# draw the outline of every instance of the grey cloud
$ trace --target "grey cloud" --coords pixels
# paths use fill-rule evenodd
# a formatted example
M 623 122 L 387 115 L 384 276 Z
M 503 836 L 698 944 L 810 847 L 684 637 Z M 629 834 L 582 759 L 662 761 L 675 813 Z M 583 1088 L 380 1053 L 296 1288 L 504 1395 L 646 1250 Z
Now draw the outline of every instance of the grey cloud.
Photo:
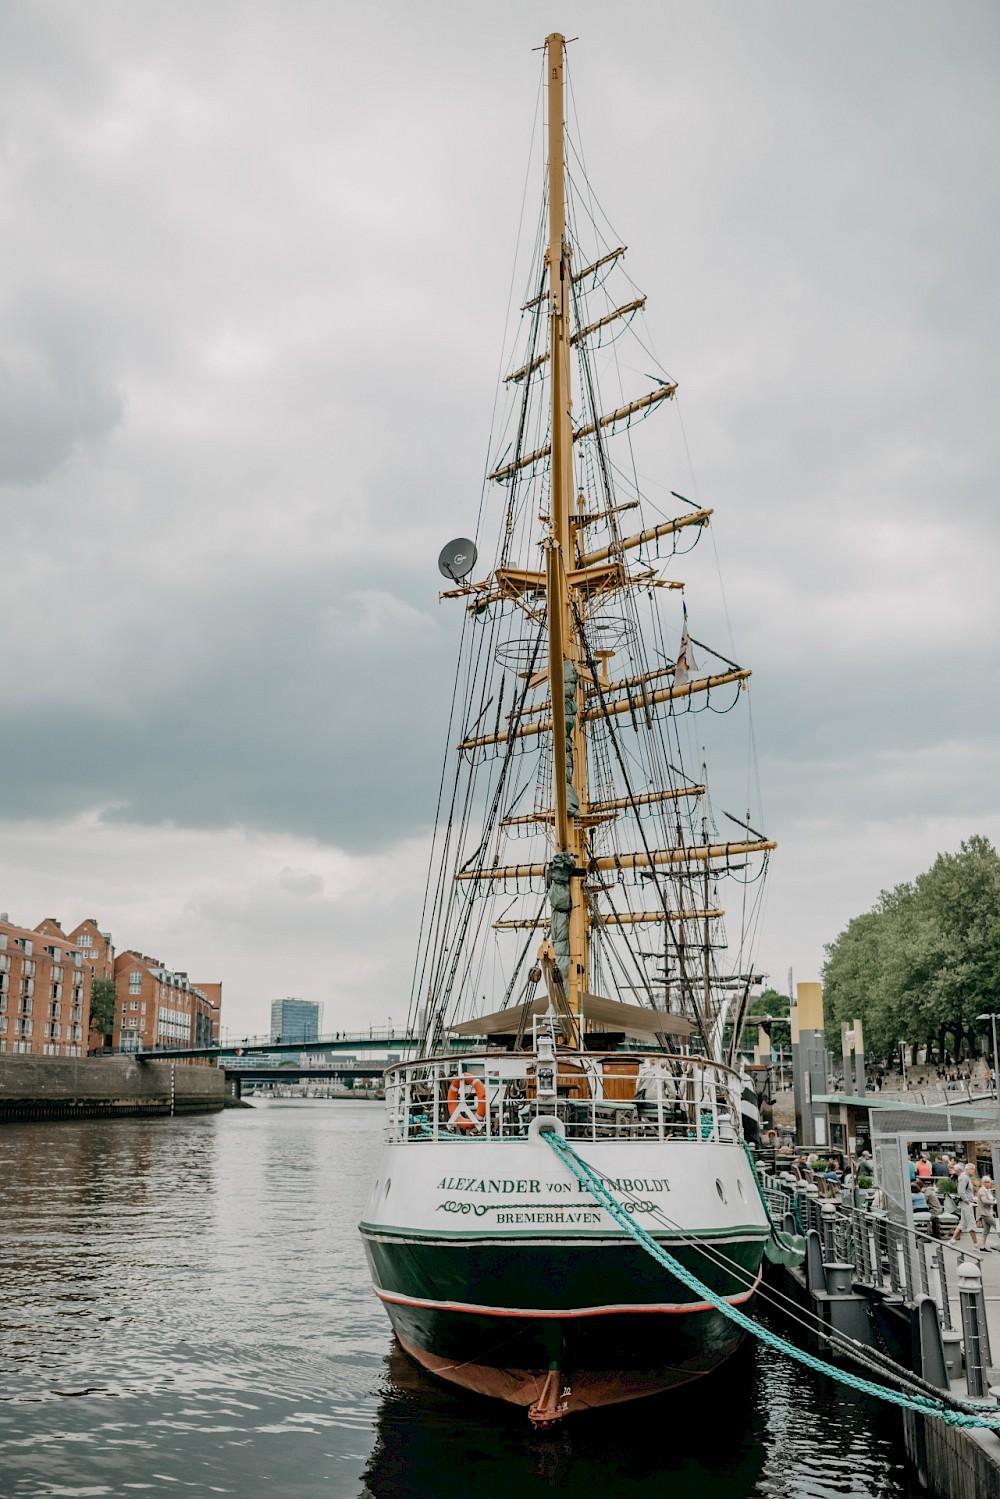
M 535 4 L 277 8 L 249 3 L 4 7 L 1 227 L 10 250 L 0 311 L 9 378 L 3 419 L 13 434 L 0 502 L 6 547 L 0 626 L 11 651 L 0 740 L 0 815 L 62 816 L 98 805 L 120 821 L 296 831 L 358 851 L 422 830 L 433 811 L 461 605 L 439 610 L 434 562 L 441 542 L 474 526 L 528 142 L 541 28 Z M 991 556 L 996 557 L 996 183 L 995 6 L 891 3 L 820 9 L 779 1 L 767 7 L 668 5 L 612 14 L 601 4 L 570 5 L 571 65 L 589 176 L 626 242 L 660 356 L 681 381 L 681 406 L 637 432 L 637 450 L 658 504 L 696 484 L 714 517 L 737 644 L 732 646 L 707 544 L 679 567 L 698 634 L 751 666 L 768 830 L 833 807 L 844 825 L 887 809 L 900 816 L 947 796 L 972 812 L 995 803 L 986 766 L 998 733 Z M 738 812 L 746 736 L 705 717 L 691 733 L 708 748 L 720 804 Z M 957 788 L 943 774 L 953 740 L 972 747 Z M 314 898 L 290 867 L 288 900 Z M 537 139 L 528 202 L 541 183 Z
M 0 485 L 33 484 L 60 468 L 77 450 L 106 438 L 123 417 L 123 397 L 100 358 L 100 329 L 71 302 L 54 298 L 40 305 L 19 307 L 8 319 L 0 359 Z

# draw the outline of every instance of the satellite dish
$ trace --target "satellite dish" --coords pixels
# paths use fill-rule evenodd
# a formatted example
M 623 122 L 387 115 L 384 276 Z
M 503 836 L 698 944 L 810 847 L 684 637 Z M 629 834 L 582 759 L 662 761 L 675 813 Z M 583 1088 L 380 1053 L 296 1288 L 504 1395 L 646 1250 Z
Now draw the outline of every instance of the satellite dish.
M 459 581 L 466 577 L 475 566 L 478 554 L 475 544 L 467 538 L 457 538 L 446 545 L 441 552 L 438 561 L 439 570 L 443 576 L 455 582 Z

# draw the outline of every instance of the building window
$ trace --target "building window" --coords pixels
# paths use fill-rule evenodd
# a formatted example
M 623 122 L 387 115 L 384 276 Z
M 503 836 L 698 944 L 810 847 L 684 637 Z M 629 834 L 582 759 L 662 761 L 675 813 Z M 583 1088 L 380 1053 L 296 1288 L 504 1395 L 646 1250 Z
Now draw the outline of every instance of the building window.
M 35 971 L 35 964 L 34 960 L 23 959 L 22 962 L 22 976 L 26 976 L 30 977 L 34 975 Z
M 93 944 L 93 939 L 90 933 L 82 933 L 76 939 L 79 947 L 84 948 L 90 948 Z

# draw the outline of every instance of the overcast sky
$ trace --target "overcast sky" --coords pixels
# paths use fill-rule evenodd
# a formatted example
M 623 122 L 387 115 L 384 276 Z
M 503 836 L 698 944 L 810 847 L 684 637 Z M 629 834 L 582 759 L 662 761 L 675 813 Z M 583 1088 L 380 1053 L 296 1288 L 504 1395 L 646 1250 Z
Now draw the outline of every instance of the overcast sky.
M 999 9 L 994 1 L 657 0 L 657 4 L 405 3 L 6 0 L 0 11 L 0 505 L 3 566 L 0 593 L 0 904 L 17 921 L 94 916 L 116 939 L 224 987 L 225 1020 L 236 1032 L 265 1026 L 269 1000 L 287 993 L 323 1000 L 329 1029 L 403 1016 L 459 616 L 437 604 L 439 546 L 474 525 L 488 439 L 545 31 L 565 31 L 589 175 L 630 252 L 630 273 L 650 296 L 648 325 L 679 389 L 698 493 L 710 505 L 737 660 L 750 666 L 765 827 L 779 842 L 759 960 L 776 982 L 817 977 L 824 943 L 879 894 L 976 831 L 999 839 L 997 614 Z

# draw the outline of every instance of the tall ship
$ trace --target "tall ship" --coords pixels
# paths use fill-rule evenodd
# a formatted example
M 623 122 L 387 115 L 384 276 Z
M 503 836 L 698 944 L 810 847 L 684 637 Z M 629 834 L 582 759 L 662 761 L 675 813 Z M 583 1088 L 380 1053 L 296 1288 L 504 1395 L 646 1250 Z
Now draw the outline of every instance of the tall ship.
M 736 1049 L 755 983 L 752 947 L 772 843 L 746 816 L 714 811 L 702 751 L 704 712 L 739 722 L 749 670 L 692 636 L 679 564 L 705 536 L 712 511 L 639 472 L 655 465 L 637 441 L 673 406 L 677 385 L 665 372 L 633 396 L 627 382 L 660 366 L 641 330 L 645 298 L 625 275 L 625 249 L 607 234 L 566 121 L 565 38 L 551 34 L 544 47 L 546 186 L 510 373 L 506 425 L 496 432 L 476 537 L 446 546 L 438 565 L 449 583 L 441 596 L 461 613 L 461 639 L 411 1005 L 416 1055 L 387 1070 L 385 1145 L 360 1227 L 374 1284 L 402 1348 L 429 1371 L 469 1389 L 523 1406 L 535 1423 L 668 1389 L 707 1373 L 732 1354 L 741 1336 L 728 1317 L 640 1247 L 552 1144 L 565 1141 L 627 1215 L 716 1296 L 744 1306 L 755 1293 L 770 1227 L 746 1144 L 746 1083 Z

